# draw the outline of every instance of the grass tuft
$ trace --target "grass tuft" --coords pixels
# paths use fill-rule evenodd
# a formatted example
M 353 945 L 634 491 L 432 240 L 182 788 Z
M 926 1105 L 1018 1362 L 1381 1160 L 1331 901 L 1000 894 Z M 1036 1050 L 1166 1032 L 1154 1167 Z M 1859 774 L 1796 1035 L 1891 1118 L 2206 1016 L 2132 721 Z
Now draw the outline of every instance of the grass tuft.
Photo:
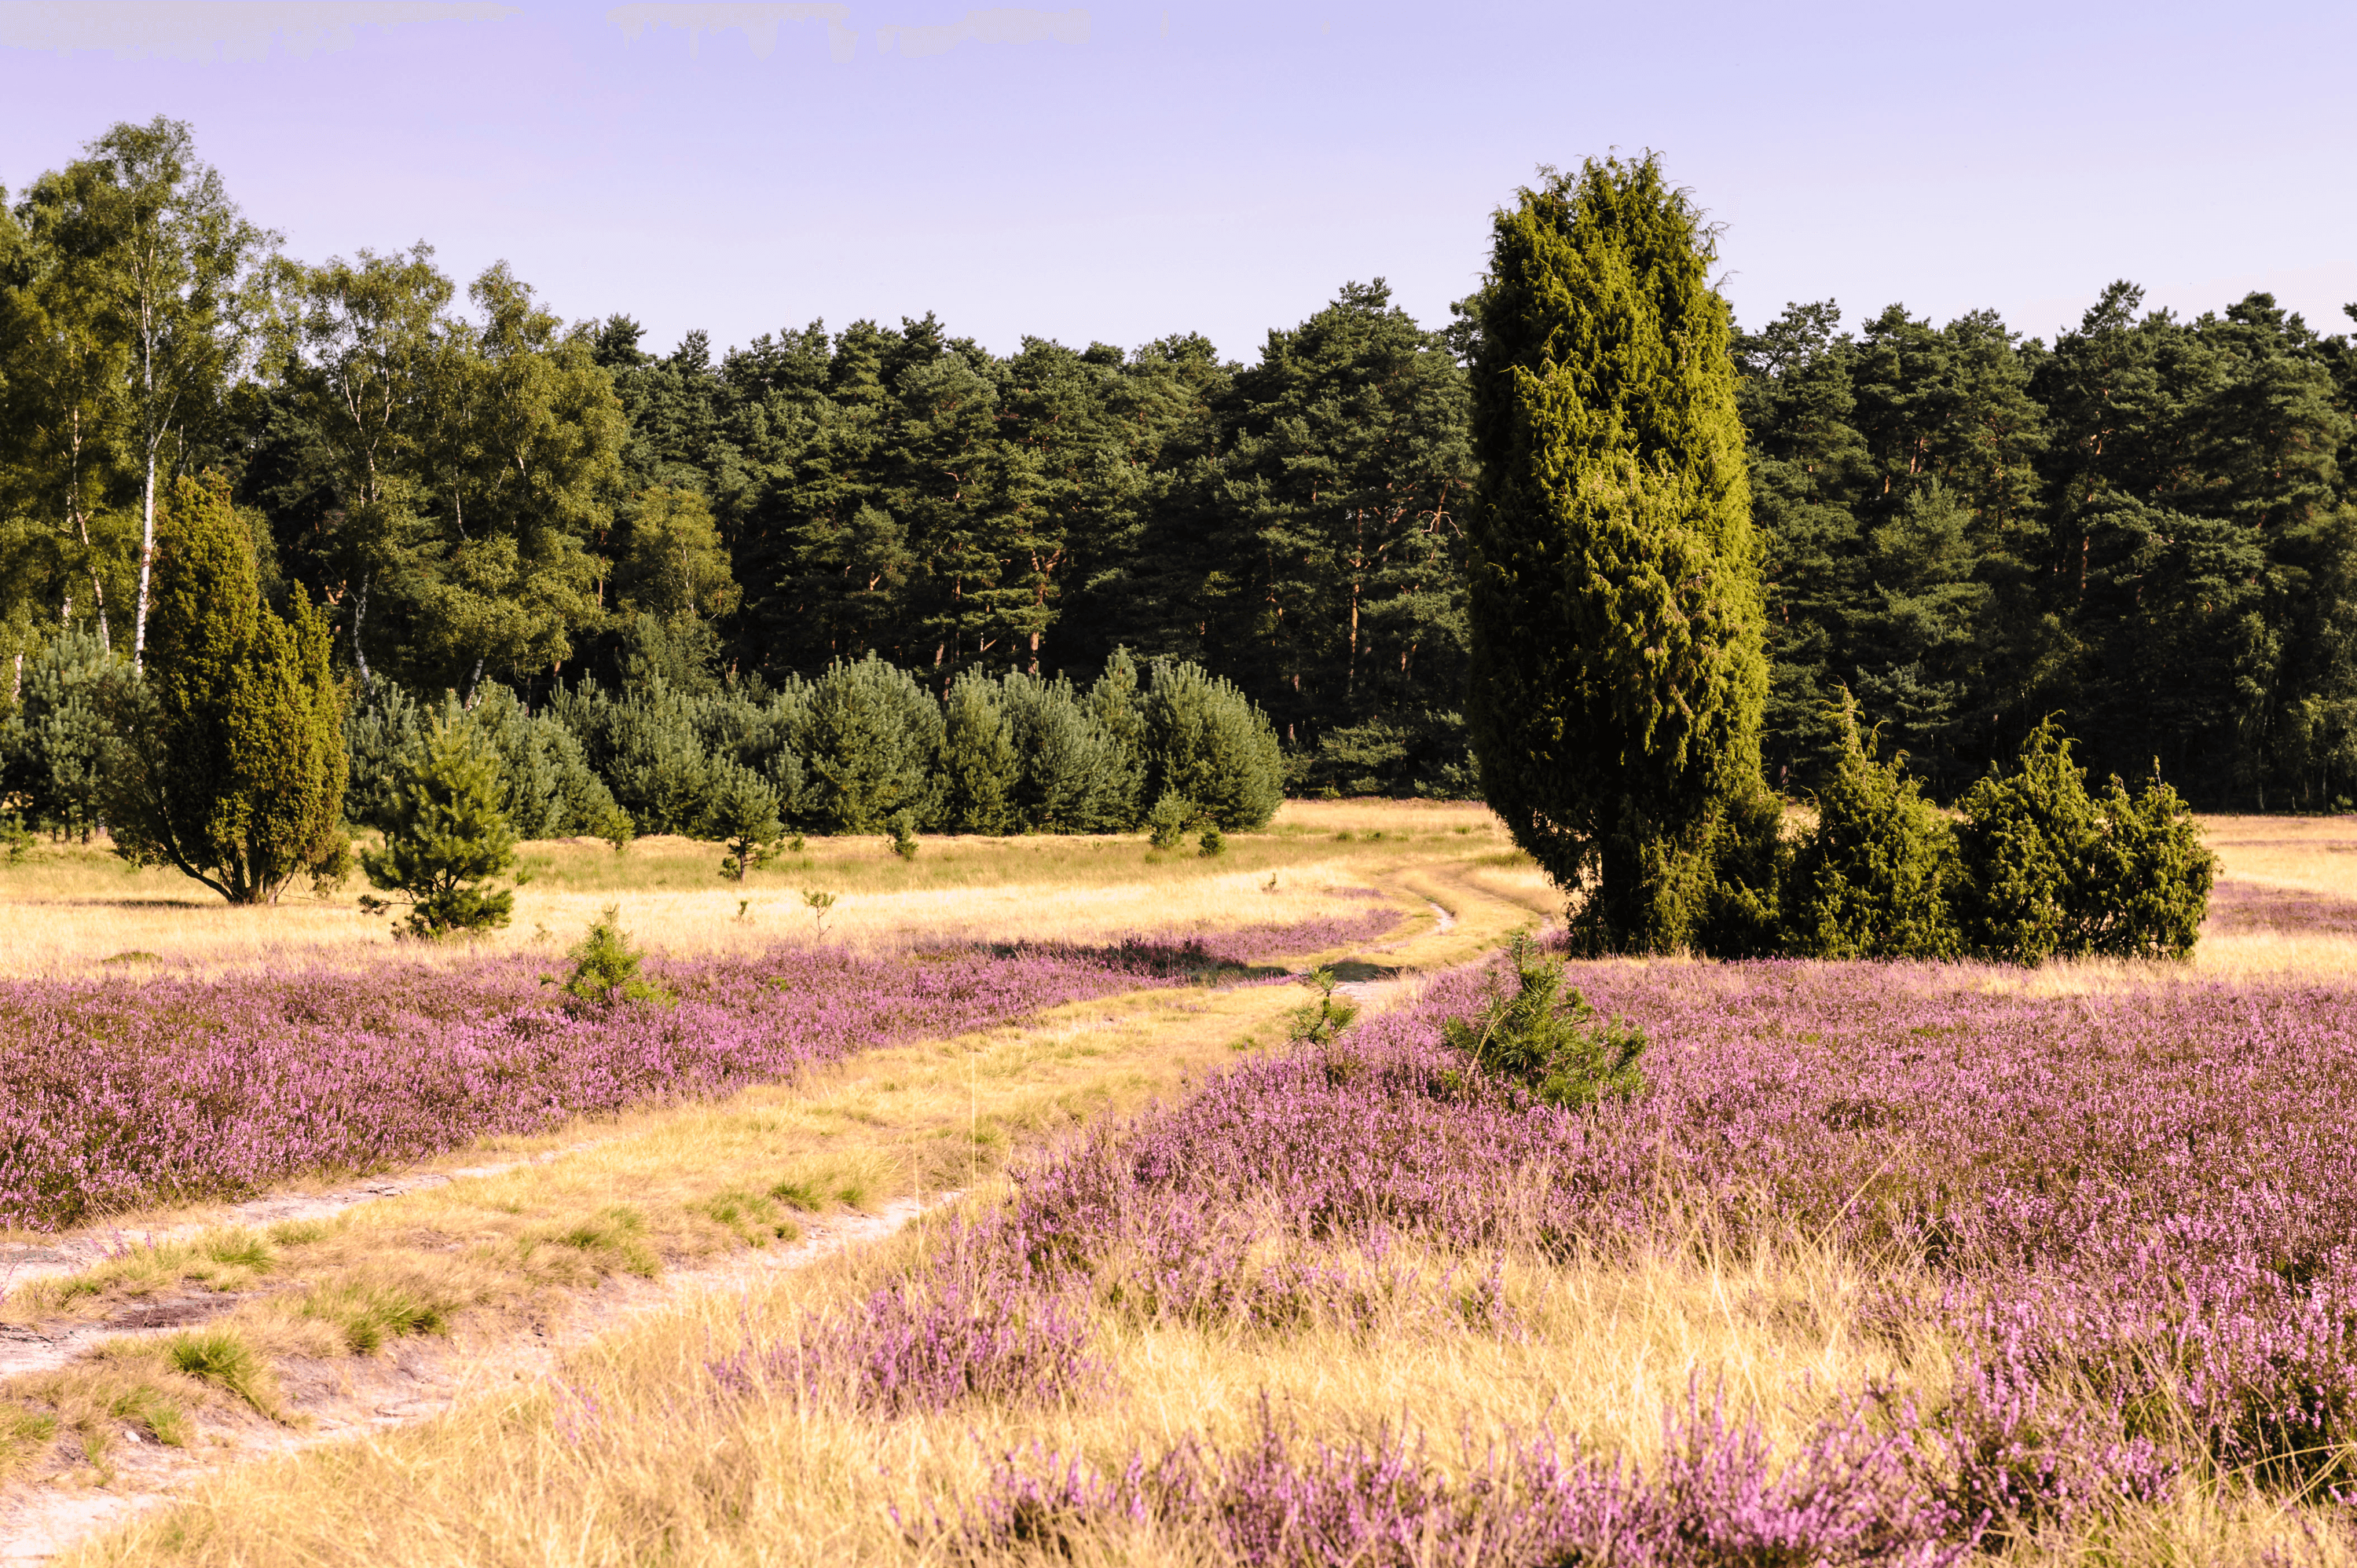
M 253 1345 L 239 1331 L 225 1327 L 211 1327 L 177 1332 L 163 1343 L 165 1359 L 175 1371 L 225 1391 L 264 1415 L 275 1417 L 276 1406 L 265 1365 Z

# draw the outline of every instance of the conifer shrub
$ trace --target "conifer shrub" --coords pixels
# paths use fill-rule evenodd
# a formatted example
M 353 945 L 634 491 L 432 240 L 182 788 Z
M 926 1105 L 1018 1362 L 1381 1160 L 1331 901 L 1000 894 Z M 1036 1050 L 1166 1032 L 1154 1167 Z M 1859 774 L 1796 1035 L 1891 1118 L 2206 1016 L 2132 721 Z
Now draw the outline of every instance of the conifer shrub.
M 116 664 L 96 631 L 70 628 L 46 643 L 24 665 L 16 708 L 0 725 L 0 799 L 13 799 L 30 825 L 87 843 L 102 822 L 105 778 L 115 738 L 106 712 L 107 690 Z
M 863 834 L 882 832 L 893 816 L 906 810 L 920 822 L 931 819 L 935 806 L 935 768 L 942 739 L 942 705 L 908 673 L 871 655 L 855 662 L 835 664 L 811 688 L 805 765 L 809 775 L 805 825 L 825 832 Z
M 361 864 L 371 884 L 394 899 L 363 898 L 363 908 L 376 913 L 406 903 L 405 931 L 414 938 L 429 939 L 507 925 L 512 912 L 512 892 L 486 886 L 511 866 L 515 840 L 501 809 L 502 787 L 496 764 L 470 727 L 437 720 L 408 765 L 395 793 L 393 816 L 382 848 L 361 851 Z
M 1086 695 L 1086 708 L 1112 754 L 1106 764 L 1109 782 L 1103 804 L 1103 815 L 1093 831 L 1124 832 L 1137 826 L 1146 807 L 1147 744 L 1137 668 L 1125 647 L 1117 647 Z
M 737 762 L 723 760 L 715 766 L 716 785 L 706 821 L 707 831 L 725 843 L 727 852 L 721 864 L 722 875 L 741 882 L 748 871 L 765 864 L 774 854 L 783 831 L 776 793 L 759 773 Z
M 1493 972 L 1487 1001 L 1478 1015 L 1444 1021 L 1445 1041 L 1481 1070 L 1517 1083 L 1540 1101 L 1576 1110 L 1641 1092 L 1644 1079 L 1640 1063 L 1648 1043 L 1642 1029 L 1622 1019 L 1603 1017 L 1575 988 L 1565 993 L 1563 961 L 1544 956 L 1528 938 L 1517 936 L 1509 952 L 1515 987 L 1510 995 Z
M 675 999 L 669 991 L 640 974 L 644 956 L 619 924 L 619 906 L 608 905 L 588 928 L 582 940 L 567 952 L 575 966 L 562 988 L 573 1007 L 611 1007 L 633 1002 L 668 1004 Z
M 1019 673 L 1006 675 L 1001 688 L 1020 765 L 1014 806 L 1022 828 L 1045 832 L 1120 832 L 1136 825 L 1139 757 L 1126 734 L 1138 724 L 1131 698 L 1083 699 L 1068 681 Z M 1116 671 L 1111 671 L 1097 683 L 1097 692 L 1117 692 Z
M 702 700 L 655 674 L 614 694 L 587 680 L 560 693 L 552 704 L 554 713 L 581 741 L 589 762 L 640 833 L 697 833 L 711 802 L 713 757 L 698 725 Z
M 407 763 L 421 743 L 428 720 L 414 699 L 395 682 L 379 676 L 350 706 L 344 721 L 344 736 L 348 756 L 348 781 L 344 805 L 346 820 L 353 825 L 384 831 L 394 818 L 395 800 Z
M 1963 947 L 1953 906 L 1960 874 L 1955 835 L 1947 821 L 1921 797 L 1919 783 L 1874 756 L 1872 735 L 1861 734 L 1855 701 L 1846 698 L 1833 716 L 1837 763 L 1818 797 L 1818 824 L 1792 859 L 1784 899 L 1789 951 L 1825 959 L 1954 957 Z
M 1188 826 L 1199 817 L 1193 803 L 1179 795 L 1167 791 L 1158 798 L 1146 817 L 1144 824 L 1148 833 L 1151 847 L 1157 850 L 1170 850 L 1182 843 Z
M 1338 980 L 1329 967 L 1320 967 L 1310 973 L 1308 980 L 1318 994 L 1287 1015 L 1287 1040 L 1315 1045 L 1329 1043 L 1356 1019 L 1360 1008 L 1355 999 L 1337 993 Z
M 1727 960 L 1770 956 L 1785 950 L 1781 899 L 1789 871 L 1791 849 L 1783 835 L 1784 801 L 1762 781 L 1754 779 L 1748 787 L 1734 790 L 1722 803 L 1707 845 L 1708 881 L 1701 895 L 1701 918 L 1693 933 L 1694 946 L 1706 955 Z
M 942 702 L 943 732 L 940 757 L 942 826 L 953 832 L 1003 835 L 1017 826 L 1017 795 L 1023 768 L 1018 759 L 1016 730 L 998 682 L 978 670 L 968 670 L 952 681 Z
M 1224 836 L 1216 825 L 1205 829 L 1199 838 L 1199 853 L 1204 858 L 1217 857 L 1224 853 L 1225 847 Z
M 2172 789 L 2156 777 L 2133 797 L 2115 778 L 2101 800 L 2090 795 L 2058 722 L 2050 717 L 2028 737 L 2012 773 L 1985 777 L 1964 796 L 1957 835 L 1964 885 L 1959 901 L 1964 945 L 1980 957 L 2033 964 L 2050 957 L 2103 956 L 2183 958 L 2194 944 L 2215 876 L 2215 859 L 2201 844 L 2189 809 Z
M 902 860 L 913 860 L 919 853 L 920 843 L 916 835 L 917 817 L 913 810 L 904 809 L 894 813 L 888 824 L 892 852 Z
M 1265 715 L 1230 682 L 1211 675 L 1195 664 L 1157 661 L 1141 705 L 1149 772 L 1148 789 L 1157 800 L 1172 794 L 1189 801 L 1203 817 L 1226 831 L 1256 831 L 1265 826 L 1283 799 L 1284 769 L 1281 747 Z
M 284 618 L 261 603 L 253 536 L 234 513 L 224 480 L 179 480 L 159 538 L 146 668 L 109 686 L 110 720 L 123 745 L 112 754 L 102 806 L 119 854 L 135 865 L 169 864 L 235 903 L 273 902 L 293 876 L 332 860 L 338 853 L 348 763 L 343 736 L 344 691 L 330 669 L 331 632 L 325 615 L 299 594 Z
M 1713 289 L 1714 242 L 1702 215 L 1651 156 L 1555 173 L 1495 215 L 1490 272 L 1472 301 L 1470 381 L 1479 503 L 1466 510 L 1470 675 L 1466 719 L 1486 799 L 1559 887 L 1585 892 L 1570 929 L 1583 951 L 1667 951 L 1695 944 L 1710 912 L 1720 815 L 1757 784 L 1767 678 L 1762 595 L 1727 301 Z

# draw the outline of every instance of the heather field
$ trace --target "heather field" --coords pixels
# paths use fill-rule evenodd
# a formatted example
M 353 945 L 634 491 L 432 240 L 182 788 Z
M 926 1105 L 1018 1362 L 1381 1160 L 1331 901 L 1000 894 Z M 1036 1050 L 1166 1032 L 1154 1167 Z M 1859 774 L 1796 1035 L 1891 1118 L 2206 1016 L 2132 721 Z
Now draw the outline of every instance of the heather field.
M 245 1196 L 285 1178 L 325 1171 L 373 1172 L 439 1154 L 486 1135 L 541 1133 L 577 1119 L 663 1101 L 716 1097 L 748 1083 L 786 1081 L 808 1067 L 888 1044 L 971 1030 L 1117 991 L 1239 975 L 1272 953 L 1311 952 L 1373 939 L 1402 918 L 1390 904 L 1365 904 L 1355 911 L 1211 935 L 1137 938 L 1106 949 L 955 947 L 877 956 L 815 945 L 782 946 L 762 955 L 659 964 L 648 977 L 673 996 L 670 1005 L 582 1005 L 550 986 L 548 971 L 526 959 L 494 955 L 460 969 L 406 967 L 373 974 L 324 967 L 242 973 L 232 978 L 0 983 L 0 1096 L 12 1109 L 0 1139 L 0 1229 L 49 1230 L 94 1220 L 141 1204 Z
M 433 1239 L 537 1223 L 640 1187 L 650 1247 L 669 1262 L 748 1168 L 786 1169 L 771 1122 L 859 1130 L 826 1169 L 870 1176 L 855 1208 L 908 1189 L 881 1175 L 917 1144 L 972 1159 L 964 1197 L 894 1237 L 662 1306 L 577 1343 L 544 1374 L 478 1384 L 440 1415 L 188 1479 L 178 1500 L 81 1548 L 93 1562 L 1441 1563 L 2324 1563 L 2357 1559 L 2357 1160 L 2347 1128 L 2357 1069 L 2347 823 L 2213 824 L 2227 872 L 2192 966 L 1573 962 L 1568 983 L 1646 1035 L 1641 1091 L 1577 1111 L 1538 1104 L 1446 1043 L 1445 1025 L 1478 1014 L 1512 972 L 1477 955 L 1546 904 L 1484 840 L 1372 876 L 1388 906 L 1329 897 L 1317 926 L 1268 920 L 1178 964 L 1168 951 L 979 949 L 933 959 L 836 951 L 808 983 L 881 1022 L 801 1025 L 791 1049 L 748 1022 L 729 1051 L 663 1055 L 660 1032 L 581 1045 L 583 1062 L 668 1061 L 675 1087 L 617 1090 L 615 1174 L 570 1198 L 541 1175 L 428 1203 L 408 1197 L 279 1265 L 292 1290 L 348 1291 L 394 1258 L 433 1278 Z M 1388 987 L 1339 1036 L 1287 1042 L 1298 986 L 1175 984 L 1189 963 L 1284 961 L 1316 939 Z M 784 1020 L 749 960 L 674 961 L 682 1004 Z M 299 1310 L 247 1280 L 232 1318 L 300 1384 Z M 466 1328 L 511 1311 L 486 1286 L 447 1326 L 412 1333 L 498 1366 L 503 1342 Z M 528 962 L 470 981 L 529 1012 Z M 1458 927 L 1391 926 L 1420 893 L 1442 897 Z M 909 1039 L 930 1015 L 983 1030 L 953 1048 Z M 551 1066 L 546 1085 L 622 1081 Z M 358 1015 L 319 982 L 321 1017 Z M 735 1071 L 790 1080 L 730 1092 Z M 58 1482 L 113 1486 L 91 1465 Z

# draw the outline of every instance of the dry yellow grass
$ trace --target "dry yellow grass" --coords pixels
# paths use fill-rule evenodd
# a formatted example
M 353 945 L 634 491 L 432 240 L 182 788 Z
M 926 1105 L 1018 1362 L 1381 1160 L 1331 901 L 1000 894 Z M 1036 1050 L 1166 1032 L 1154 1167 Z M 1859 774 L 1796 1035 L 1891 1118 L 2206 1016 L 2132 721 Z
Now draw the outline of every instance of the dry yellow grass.
M 511 925 L 475 942 L 425 946 L 394 941 L 389 919 L 361 913 L 359 882 L 323 900 L 295 889 L 276 907 L 236 908 L 176 871 L 129 871 L 101 846 L 43 846 L 16 865 L 0 859 L 0 976 L 120 973 L 105 960 L 141 953 L 127 965 L 212 973 L 266 965 L 460 962 L 477 948 L 554 951 L 572 942 L 607 904 L 619 905 L 624 925 L 653 950 L 680 955 L 755 950 L 814 930 L 803 889 L 833 891 L 839 899 L 826 924 L 831 939 L 863 944 L 974 939 L 1100 942 L 1136 932 L 1207 931 L 1331 910 L 1331 889 L 1361 886 L 1416 862 L 1462 860 L 1471 845 L 1505 850 L 1503 831 L 1485 807 L 1441 802 L 1288 802 L 1265 833 L 1230 835 L 1222 855 L 1151 852 L 1140 837 L 925 838 L 914 862 L 899 860 L 879 839 L 817 839 L 739 884 L 718 876 L 719 846 L 677 839 L 643 839 L 619 855 L 594 840 L 525 844 L 520 856 L 534 878 L 517 891 Z
M 1460 1433 L 1474 1440 L 1549 1425 L 1612 1451 L 1649 1457 L 1658 1445 L 1664 1406 L 1683 1404 L 1695 1378 L 1762 1417 L 1786 1444 L 1844 1388 L 1874 1375 L 1941 1382 L 1945 1352 L 1935 1343 L 1895 1347 L 1857 1329 L 1865 1276 L 1824 1254 L 1507 1270 L 1507 1289 L 1524 1323 L 1519 1336 L 1480 1335 L 1412 1310 L 1372 1326 L 1273 1336 L 1230 1328 L 1136 1324 L 1099 1307 L 1096 1336 L 1112 1372 L 1110 1392 L 1045 1412 L 967 1408 L 947 1415 L 888 1421 L 780 1390 L 747 1399 L 718 1396 L 705 1364 L 742 1345 L 789 1338 L 809 1314 L 840 1307 L 930 1242 L 923 1234 L 747 1295 L 706 1298 L 595 1344 L 568 1365 L 563 1387 L 489 1398 L 420 1429 L 349 1444 L 210 1480 L 177 1507 L 84 1553 L 77 1562 L 583 1565 L 661 1557 L 680 1563 L 936 1561 L 887 1509 L 915 1526 L 979 1489 L 999 1456 L 1035 1442 L 1114 1467 L 1139 1445 L 1154 1452 L 1190 1433 L 1230 1443 L 1253 1431 L 1262 1402 L 1329 1437 L 1405 1428 L 1430 1434 L 1434 1458 L 1448 1464 Z M 1794 1386 L 1803 1369 L 1823 1379 L 1813 1394 Z

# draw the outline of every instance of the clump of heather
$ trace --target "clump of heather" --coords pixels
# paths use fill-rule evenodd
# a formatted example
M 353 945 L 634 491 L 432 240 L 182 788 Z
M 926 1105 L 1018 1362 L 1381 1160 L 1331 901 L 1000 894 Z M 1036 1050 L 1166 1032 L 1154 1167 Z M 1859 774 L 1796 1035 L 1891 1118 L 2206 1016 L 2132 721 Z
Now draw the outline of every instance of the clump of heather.
M 941 1251 L 915 1274 L 886 1284 L 840 1316 L 816 1321 L 792 1342 L 744 1348 L 705 1368 L 717 1388 L 740 1394 L 762 1386 L 797 1391 L 839 1389 L 863 1409 L 890 1416 L 942 1411 L 974 1400 L 1007 1405 L 1049 1404 L 1103 1383 L 1105 1373 L 1089 1353 L 1089 1331 L 1082 1315 L 1069 1297 L 1005 1272 L 1003 1251 L 991 1247 L 988 1233 L 960 1226 L 941 1240 Z
M 491 957 L 455 969 L 290 970 L 228 978 L 0 983 L 0 1226 L 43 1230 L 70 1226 L 140 1201 L 236 1196 L 310 1172 L 379 1169 L 441 1153 L 487 1134 L 541 1133 L 575 1118 L 651 1102 L 717 1095 L 885 1045 L 1004 1023 L 1060 1004 L 1149 984 L 1179 983 L 1272 952 L 1313 950 L 1397 921 L 1387 909 L 1248 929 L 1231 938 L 1139 939 L 1108 950 L 1040 946 L 866 956 L 831 948 L 783 948 L 762 957 L 648 963 L 649 984 L 677 1003 L 568 1008 L 528 958 Z
M 956 1521 L 936 1526 L 951 1556 L 984 1561 L 1011 1552 L 1069 1555 L 1083 1536 L 1157 1536 L 1211 1558 L 1248 1565 L 1466 1562 L 1515 1565 L 1593 1562 L 1635 1564 L 1948 1564 L 1974 1551 L 1984 1521 L 1960 1517 L 1923 1482 L 1924 1432 L 1910 1411 L 1856 1412 L 1824 1425 L 1788 1464 L 1774 1464 L 1759 1428 L 1695 1405 L 1669 1416 L 1662 1462 L 1651 1472 L 1584 1453 L 1545 1434 L 1463 1456 L 1453 1467 L 1434 1463 L 1422 1441 L 1385 1433 L 1365 1441 L 1307 1441 L 1263 1411 L 1257 1434 L 1226 1452 L 1190 1437 L 1156 1455 L 1134 1454 L 1116 1476 L 1101 1473 L 1074 1456 L 1036 1450 L 1007 1455 Z

